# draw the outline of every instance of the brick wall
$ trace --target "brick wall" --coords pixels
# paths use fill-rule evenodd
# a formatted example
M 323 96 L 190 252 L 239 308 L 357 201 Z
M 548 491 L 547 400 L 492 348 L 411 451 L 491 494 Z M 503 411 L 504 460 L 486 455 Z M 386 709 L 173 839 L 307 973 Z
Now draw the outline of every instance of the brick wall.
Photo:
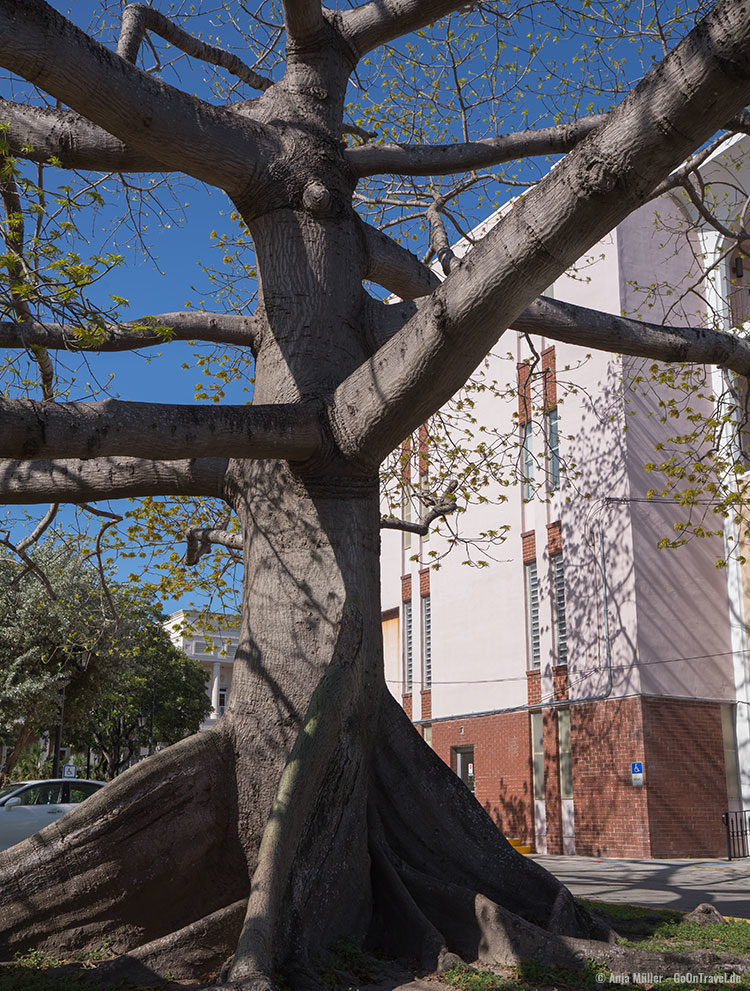
M 570 705 L 576 854 L 587 856 L 634 857 L 723 857 L 726 853 L 720 814 L 727 808 L 720 704 L 659 698 L 639 697 Z M 533 845 L 533 801 L 529 715 L 526 711 L 443 721 L 432 723 L 432 745 L 440 757 L 451 767 L 451 747 L 474 747 L 475 796 L 506 836 Z M 548 853 L 562 853 L 562 823 L 560 793 L 557 708 L 544 710 L 545 790 Z M 634 760 L 644 762 L 645 784 L 641 787 L 632 785 L 631 764 Z M 404 706 L 411 715 L 411 696 L 404 696 Z
M 527 697 L 528 705 L 533 706 L 541 705 L 541 675 L 539 669 L 527 671 Z
M 411 574 L 406 574 L 401 577 L 401 594 L 402 602 L 407 602 L 412 600 L 412 578 Z
M 533 803 L 529 719 L 528 712 L 519 712 L 437 722 L 432 724 L 432 745 L 440 757 L 451 766 L 451 747 L 474 746 L 475 796 L 507 837 L 520 839 L 524 843 L 533 844 Z
M 550 555 L 562 553 L 562 539 L 561 524 L 559 520 L 546 525 L 548 551 Z
M 518 404 L 519 422 L 524 425 L 532 417 L 531 391 L 531 364 L 527 361 L 517 365 L 518 399 Z
M 632 787 L 631 762 L 646 760 L 640 698 L 627 698 L 571 706 L 571 741 L 576 853 L 585 856 L 651 857 L 646 787 Z
M 568 688 L 568 669 L 566 664 L 562 665 L 556 665 L 553 669 L 553 689 L 555 701 L 562 701 L 568 698 L 569 693 Z
M 555 347 L 551 346 L 541 352 L 542 365 L 542 372 L 544 377 L 543 402 L 545 412 L 557 406 L 557 393 L 555 363 Z
M 642 701 L 645 748 L 645 786 L 651 830 L 651 855 L 655 857 L 726 857 L 726 844 L 721 815 L 727 808 L 727 798 L 720 705 L 716 703 L 644 697 Z
M 421 596 L 425 596 L 430 594 L 430 568 L 424 568 L 419 570 L 419 588 Z

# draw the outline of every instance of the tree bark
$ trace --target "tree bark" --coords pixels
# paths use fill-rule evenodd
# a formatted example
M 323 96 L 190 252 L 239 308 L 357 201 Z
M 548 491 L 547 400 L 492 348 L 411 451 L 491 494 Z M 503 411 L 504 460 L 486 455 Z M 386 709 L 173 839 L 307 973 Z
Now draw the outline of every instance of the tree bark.
M 455 775 L 429 750 L 384 687 L 380 609 L 378 463 L 463 382 L 506 326 L 583 251 L 647 198 L 663 175 L 706 138 L 715 122 L 717 91 L 728 115 L 750 94 L 749 24 L 745 7 L 725 0 L 683 45 L 511 211 L 440 287 L 415 257 L 364 227 L 351 208 L 355 178 L 340 143 L 347 80 L 356 56 L 457 7 L 442 0 L 382 0 L 331 16 L 311 0 L 285 0 L 290 55 L 286 75 L 253 104 L 252 117 L 210 107 L 153 79 L 83 35 L 40 0 L 0 0 L 0 59 L 116 136 L 125 162 L 131 150 L 229 190 L 254 240 L 260 276 L 254 406 L 217 410 L 108 403 L 95 406 L 1 401 L 6 457 L 60 457 L 61 461 L 0 461 L 0 480 L 12 503 L 140 492 L 211 493 L 229 501 L 241 523 L 245 566 L 242 617 L 230 705 L 215 728 L 139 763 L 58 823 L 0 855 L 0 937 L 6 950 L 107 944 L 156 964 L 197 933 L 237 924 L 237 903 L 248 903 L 225 979 L 245 989 L 266 988 L 280 969 L 296 988 L 315 986 L 314 959 L 337 937 L 360 937 L 433 967 L 446 962 L 453 951 L 503 962 L 538 948 L 557 962 L 580 959 L 569 938 L 602 934 L 557 880 L 513 850 Z M 428 299 L 383 312 L 361 289 L 367 276 Z M 385 328 L 394 335 L 373 355 Z

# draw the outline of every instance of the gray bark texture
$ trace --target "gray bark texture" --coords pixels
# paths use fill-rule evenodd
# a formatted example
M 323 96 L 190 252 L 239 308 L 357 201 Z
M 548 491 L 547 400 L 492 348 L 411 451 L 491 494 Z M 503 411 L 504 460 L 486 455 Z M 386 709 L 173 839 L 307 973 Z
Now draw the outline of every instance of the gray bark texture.
M 209 105 L 142 72 L 133 61 L 145 31 L 156 30 L 188 50 L 189 40 L 140 6 L 126 18 L 120 56 L 95 42 L 41 0 L 0 0 L 0 64 L 40 86 L 69 110 L 0 105 L 11 150 L 37 160 L 55 153 L 67 167 L 121 171 L 178 171 L 226 190 L 253 236 L 261 288 L 254 319 L 164 314 L 172 333 L 249 347 L 256 355 L 254 402 L 246 408 L 0 401 L 0 498 L 9 503 L 83 502 L 125 494 L 210 494 L 226 500 L 241 522 L 242 538 L 209 529 L 192 535 L 198 544 L 215 536 L 244 553 L 243 611 L 230 706 L 214 729 L 149 758 L 59 822 L 0 856 L 0 946 L 6 954 L 33 947 L 56 951 L 107 944 L 124 955 L 119 974 L 173 973 L 178 962 L 219 985 L 265 989 L 281 971 L 291 987 L 315 987 L 315 963 L 336 938 L 357 938 L 435 969 L 454 955 L 502 963 L 537 952 L 562 964 L 596 954 L 577 940 L 606 935 L 551 875 L 514 851 L 464 786 L 427 746 L 385 689 L 381 638 L 378 467 L 394 447 L 453 395 L 510 325 L 591 346 L 682 360 L 716 361 L 747 372 L 747 347 L 717 335 L 667 330 L 537 299 L 544 288 L 633 209 L 750 99 L 750 2 L 723 0 L 611 113 L 577 127 L 470 148 L 342 148 L 346 81 L 362 55 L 459 7 L 455 0 L 379 0 L 334 15 L 315 0 L 284 0 L 287 40 L 285 73 L 240 111 Z M 357 218 L 351 201 L 358 175 L 387 170 L 450 172 L 505 155 L 568 150 L 568 154 L 440 283 L 414 256 Z M 75 327 L 0 324 L 3 344 L 77 348 Z M 156 343 L 149 327 L 106 329 L 100 350 Z M 386 308 L 362 289 L 369 277 L 412 301 Z

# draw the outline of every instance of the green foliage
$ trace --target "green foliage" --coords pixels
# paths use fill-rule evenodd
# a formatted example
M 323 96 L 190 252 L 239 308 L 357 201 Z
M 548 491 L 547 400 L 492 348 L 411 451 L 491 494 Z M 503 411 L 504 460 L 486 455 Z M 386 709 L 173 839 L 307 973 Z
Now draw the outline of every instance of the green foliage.
M 353 940 L 342 939 L 331 945 L 322 960 L 318 961 L 318 976 L 322 985 L 330 991 L 350 991 L 362 983 L 373 983 L 382 971 L 382 962 L 372 955 L 364 951 L 360 945 Z
M 162 627 L 160 609 L 142 595 L 109 580 L 104 587 L 99 570 L 64 542 L 51 538 L 27 554 L 33 569 L 12 556 L 0 557 L 0 602 L 5 620 L 0 628 L 0 736 L 12 746 L 24 730 L 32 731 L 30 737 L 57 724 L 62 705 L 66 739 L 82 748 L 91 746 L 101 753 L 96 767 L 111 776 L 148 741 L 148 730 L 137 729 L 139 711 L 149 712 L 154 698 L 154 741 L 170 743 L 195 730 L 211 708 L 204 689 L 206 676 L 200 664 L 175 649 Z M 13 774 L 45 770 L 39 750 L 34 747 Z
M 112 778 L 129 764 L 133 757 L 150 744 L 168 745 L 199 729 L 200 724 L 211 712 L 211 704 L 206 694 L 207 675 L 199 661 L 188 657 L 175 648 L 158 622 L 158 614 L 154 610 L 147 625 L 134 632 L 132 653 L 116 678 L 109 681 L 96 696 L 90 710 L 67 729 L 67 735 L 76 748 L 84 751 L 91 747 L 95 756 L 93 773 L 95 777 Z M 151 724 L 153 710 L 153 730 Z

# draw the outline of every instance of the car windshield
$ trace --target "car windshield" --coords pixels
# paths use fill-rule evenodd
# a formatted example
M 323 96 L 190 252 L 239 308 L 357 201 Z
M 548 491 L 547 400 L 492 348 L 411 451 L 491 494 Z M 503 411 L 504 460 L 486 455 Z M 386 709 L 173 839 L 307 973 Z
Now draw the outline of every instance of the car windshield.
M 27 783 L 22 781 L 17 781 L 0 788 L 0 800 L 5 797 L 12 792 L 15 791 Z

